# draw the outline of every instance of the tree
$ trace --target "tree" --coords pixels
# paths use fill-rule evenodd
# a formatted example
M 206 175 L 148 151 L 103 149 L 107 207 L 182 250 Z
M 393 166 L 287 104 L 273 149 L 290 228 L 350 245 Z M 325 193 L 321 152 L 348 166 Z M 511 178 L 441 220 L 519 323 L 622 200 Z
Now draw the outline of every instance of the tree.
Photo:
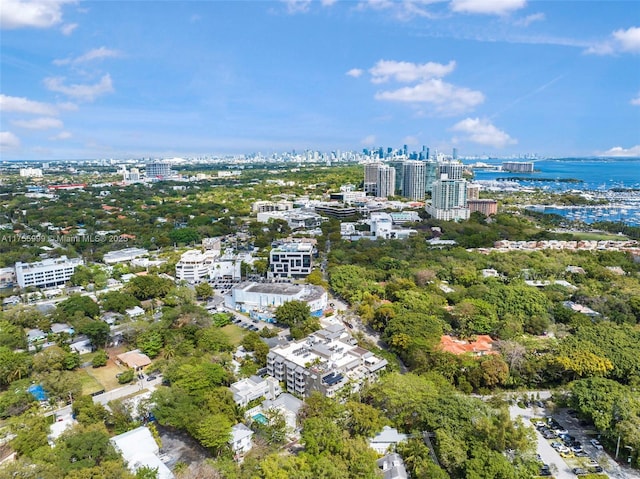
M 212 297 L 214 293 L 213 289 L 209 283 L 205 282 L 201 283 L 200 283 L 195 286 L 195 290 L 197 297 L 198 297 L 202 299 L 208 299 Z
M 140 334 L 136 340 L 137 346 L 147 355 L 151 358 L 154 358 L 158 355 L 164 344 L 164 341 L 162 335 L 159 331 L 150 329 Z
M 55 454 L 57 463 L 64 472 L 97 466 L 106 461 L 119 459 L 120 456 L 111 443 L 109 439 L 109 435 L 103 424 L 93 424 L 95 425 L 84 426 L 80 425 L 68 430 L 56 441 Z
M 98 347 L 105 346 L 109 337 L 110 331 L 109 325 L 102 321 L 96 320 L 94 321 L 89 321 L 80 326 L 79 332 L 86 335 L 90 339 L 93 346 Z
M 26 377 L 31 369 L 32 363 L 32 359 L 31 355 L 25 352 L 14 352 L 4 346 L 0 346 L 0 385 L 5 386 L 16 380 Z
M 135 374 L 134 369 L 130 368 L 122 372 L 118 377 L 118 382 L 121 384 L 125 384 L 131 382 L 134 378 Z
M 104 366 L 107 364 L 109 358 L 107 353 L 103 350 L 98 350 L 92 360 L 92 367 L 96 368 Z
M 233 345 L 230 343 L 229 338 L 219 327 L 212 326 L 207 328 L 198 330 L 196 334 L 198 348 L 208 352 L 214 352 L 229 351 L 233 350 Z
M 57 304 L 56 309 L 56 316 L 63 322 L 64 322 L 80 313 L 84 316 L 92 318 L 97 318 L 100 312 L 99 306 L 88 296 L 74 295 L 69 298 Z
M 110 311 L 117 312 L 121 314 L 125 314 L 126 310 L 140 305 L 140 302 L 133 294 L 120 291 L 110 291 L 101 295 L 100 296 L 100 302 L 104 311 Z
M 276 308 L 275 313 L 276 321 L 289 327 L 297 325 L 309 319 L 311 315 L 309 305 L 305 302 L 297 300 L 293 300 L 285 303 Z
M 147 275 L 143 276 L 137 276 L 130 281 L 127 285 L 125 291 L 131 293 L 134 297 L 140 301 L 155 298 L 164 297 L 173 287 L 173 283 L 171 280 L 153 275 Z
M 195 430 L 195 437 L 203 446 L 212 450 L 216 455 L 221 453 L 224 447 L 226 447 L 231 436 L 231 423 L 225 415 L 219 414 L 207 415 L 204 419 L 200 421 Z
M 26 348 L 27 340 L 25 332 L 23 328 L 13 324 L 6 320 L 0 320 L 0 347 L 5 346 L 13 350 L 13 349 Z
M 85 425 L 96 424 L 102 424 L 108 416 L 109 414 L 102 404 L 98 403 L 94 403 L 92 396 L 82 395 L 75 399 L 72 405 L 72 411 L 74 416 L 78 422 Z
M 64 360 L 67 352 L 58 346 L 52 346 L 37 353 L 33 356 L 33 367 L 38 372 L 44 372 L 65 369 Z

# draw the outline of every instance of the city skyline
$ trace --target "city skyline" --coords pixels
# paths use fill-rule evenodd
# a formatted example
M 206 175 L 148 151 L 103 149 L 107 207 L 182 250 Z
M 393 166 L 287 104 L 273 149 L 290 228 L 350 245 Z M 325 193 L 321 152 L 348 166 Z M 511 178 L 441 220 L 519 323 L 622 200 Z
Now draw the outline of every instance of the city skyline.
M 162 2 L 100 2 L 4 0 L 0 16 L 1 29 L 0 156 L 2 160 L 37 160 L 218 155 L 293 150 L 358 150 L 386 145 L 408 145 L 409 151 L 419 151 L 424 144 L 434 151 L 458 151 L 461 156 L 537 154 L 543 156 L 640 156 L 640 6 L 633 2 L 528 2 L 524 0 L 376 1 Z

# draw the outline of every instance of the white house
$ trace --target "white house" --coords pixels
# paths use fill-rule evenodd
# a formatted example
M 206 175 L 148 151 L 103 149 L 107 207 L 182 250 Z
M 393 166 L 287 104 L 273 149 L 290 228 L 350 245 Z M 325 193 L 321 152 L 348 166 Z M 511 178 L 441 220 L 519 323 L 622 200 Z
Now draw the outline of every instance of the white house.
M 253 431 L 243 424 L 239 423 L 232 427 L 230 440 L 228 441 L 234 453 L 234 454 L 241 455 L 252 449 L 252 441 Z
M 125 311 L 129 317 L 133 318 L 141 316 L 145 313 L 144 309 L 139 306 L 135 306 L 132 308 L 126 309 Z
M 234 400 L 240 407 L 244 407 L 253 400 L 263 397 L 270 399 L 274 399 L 282 392 L 278 381 L 271 377 L 262 378 L 256 375 L 243 379 L 235 383 L 231 384 L 230 388 L 233 394 Z
M 393 450 L 398 443 L 406 441 L 408 438 L 407 434 L 400 433 L 394 428 L 388 426 L 384 426 L 382 431 L 373 438 L 369 440 L 370 447 L 380 454 L 385 454 L 388 450 Z
M 119 451 L 127 463 L 129 469 L 134 473 L 139 469 L 146 466 L 154 469 L 157 468 L 158 474 L 158 479 L 173 479 L 174 476 L 170 469 L 163 463 L 159 456 L 159 447 L 148 428 L 143 426 L 116 436 L 110 439 L 115 448 Z
M 275 410 L 281 412 L 285 421 L 287 432 L 292 433 L 298 429 L 298 413 L 304 404 L 303 401 L 288 393 L 284 393 L 274 400 L 265 400 L 262 404 L 262 410 L 266 411 L 269 410 Z

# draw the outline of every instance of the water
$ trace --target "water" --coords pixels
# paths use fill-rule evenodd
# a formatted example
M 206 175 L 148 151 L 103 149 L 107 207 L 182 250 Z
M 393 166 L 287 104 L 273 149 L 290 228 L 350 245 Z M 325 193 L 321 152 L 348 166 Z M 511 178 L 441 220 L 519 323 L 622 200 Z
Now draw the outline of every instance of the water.
M 640 225 L 640 158 L 567 158 L 563 159 L 547 159 L 534 161 L 534 173 L 515 173 L 478 169 L 474 169 L 475 180 L 481 183 L 493 183 L 499 179 L 512 179 L 516 182 L 499 182 L 504 185 L 512 185 L 516 187 L 534 188 L 557 193 L 570 192 L 589 193 L 593 199 L 605 199 L 608 203 L 602 206 L 582 206 L 574 207 L 548 206 L 534 208 L 539 211 L 561 215 L 573 220 L 589 223 L 604 221 L 620 222 L 634 226 Z M 503 160 L 483 160 L 483 162 L 493 166 L 500 166 Z M 638 190 L 636 191 L 613 191 L 616 189 Z

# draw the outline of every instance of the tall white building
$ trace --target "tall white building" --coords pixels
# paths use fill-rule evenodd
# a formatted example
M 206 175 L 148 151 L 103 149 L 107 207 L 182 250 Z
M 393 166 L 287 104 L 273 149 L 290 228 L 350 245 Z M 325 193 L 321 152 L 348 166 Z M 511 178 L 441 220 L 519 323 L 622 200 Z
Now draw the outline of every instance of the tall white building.
M 164 161 L 154 161 L 146 165 L 146 170 L 145 175 L 147 179 L 164 179 L 168 178 L 172 176 L 172 172 L 169 163 Z
M 413 200 L 423 200 L 425 197 L 425 188 L 426 166 L 424 161 L 404 161 L 403 190 L 403 196 Z
M 447 161 L 439 163 L 440 178 L 445 174 L 449 180 L 462 180 L 463 176 L 464 165 L 457 161 Z
M 219 251 L 214 250 L 210 250 L 203 252 L 196 250 L 189 250 L 182 255 L 176 266 L 176 279 L 185 281 L 191 284 L 195 284 L 208 280 L 212 270 L 215 266 L 215 260 L 219 255 Z
M 395 192 L 396 170 L 392 166 L 386 165 L 382 165 L 378 168 L 377 185 L 377 192 L 376 196 L 381 197 L 385 197 L 394 196 Z
M 467 206 L 467 195 L 466 190 L 467 184 L 466 180 L 460 179 L 449 179 L 446 173 L 442 173 L 440 179 L 434 182 L 432 190 L 432 200 L 430 205 L 426 205 L 425 209 L 430 215 L 436 219 L 448 221 L 464 220 L 469 218 L 469 210 Z
M 24 177 L 42 177 L 43 175 L 42 169 L 38 168 L 20 168 L 19 172 L 19 176 Z
M 439 166 L 438 162 L 430 160 L 424 161 L 425 165 L 425 192 L 431 192 L 433 183 L 439 178 Z
M 40 262 L 28 263 L 17 262 L 15 265 L 16 277 L 16 281 L 21 288 L 25 288 L 30 286 L 44 288 L 64 285 L 72 276 L 76 267 L 83 264 L 82 258 L 76 258 L 68 259 L 65 255 L 59 258 L 53 259 L 46 259 Z

